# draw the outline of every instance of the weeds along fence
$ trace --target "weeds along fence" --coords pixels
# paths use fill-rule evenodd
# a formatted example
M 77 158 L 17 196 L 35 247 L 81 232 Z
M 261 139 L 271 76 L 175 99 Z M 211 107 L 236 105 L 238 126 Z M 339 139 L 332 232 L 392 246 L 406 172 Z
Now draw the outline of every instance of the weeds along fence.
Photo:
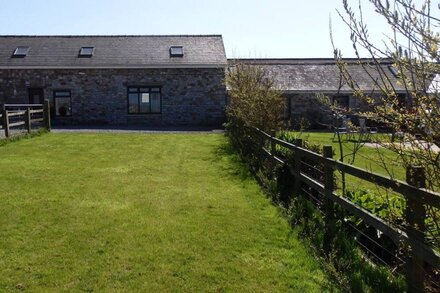
M 421 292 L 429 288 L 433 290 L 440 290 L 438 276 L 440 265 L 440 256 L 437 251 L 438 245 L 433 239 L 433 235 L 438 236 L 438 228 L 436 219 L 440 206 L 440 194 L 425 189 L 424 169 L 420 167 L 411 167 L 407 169 L 405 182 L 394 179 L 338 161 L 333 159 L 333 150 L 331 146 L 324 146 L 320 153 L 306 149 L 301 139 L 290 142 L 279 139 L 255 128 L 244 129 L 246 142 L 241 141 L 239 147 L 242 152 L 253 153 L 261 173 L 274 166 L 279 166 L 288 171 L 287 178 L 278 183 L 278 190 L 285 190 L 280 201 L 287 202 L 298 196 L 305 197 L 318 211 L 324 215 L 327 234 L 335 233 L 335 221 L 342 221 L 352 232 L 356 241 L 369 258 L 380 264 L 389 266 L 405 276 L 409 292 Z M 342 194 L 339 188 L 341 178 L 340 174 L 346 176 L 360 187 L 369 185 L 373 189 L 377 187 L 377 193 L 386 193 L 389 203 L 384 208 L 398 210 L 396 217 L 388 217 L 389 213 L 364 207 L 361 201 L 353 200 L 349 192 Z M 338 219 L 337 209 L 342 210 L 344 219 Z M 268 160 L 271 164 L 263 164 L 263 160 Z M 380 197 L 376 197 L 373 201 L 380 201 Z M 393 206 L 390 202 L 398 203 Z M 330 239 L 332 235 L 325 235 Z
M 3 130 L 5 138 L 9 138 L 15 134 L 21 134 L 24 132 L 30 133 L 34 129 L 44 128 L 50 130 L 51 126 L 50 121 L 50 109 L 49 102 L 47 99 L 44 104 L 4 104 L 0 113 L 0 130 Z

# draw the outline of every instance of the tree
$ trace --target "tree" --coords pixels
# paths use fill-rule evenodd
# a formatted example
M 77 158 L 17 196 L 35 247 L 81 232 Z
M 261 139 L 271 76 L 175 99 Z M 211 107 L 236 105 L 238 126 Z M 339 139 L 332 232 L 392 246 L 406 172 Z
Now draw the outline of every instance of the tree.
M 425 171 L 427 188 L 436 191 L 440 191 L 440 154 L 438 147 L 440 140 L 440 56 L 439 48 L 440 38 L 440 19 L 432 15 L 433 8 L 430 0 L 426 0 L 417 6 L 413 0 L 367 0 L 378 15 L 385 19 L 389 26 L 391 33 L 380 45 L 374 42 L 369 34 L 368 27 L 363 16 L 363 8 L 359 1 L 358 11 L 353 10 L 347 0 L 343 0 L 344 11 L 338 13 L 349 29 L 351 42 L 359 63 L 370 77 L 375 86 L 375 92 L 380 94 L 379 99 L 375 98 L 369 93 L 365 93 L 350 73 L 347 64 L 343 61 L 342 52 L 334 46 L 335 59 L 343 80 L 352 89 L 354 94 L 367 104 L 371 110 L 359 113 L 371 120 L 389 127 L 396 133 L 400 133 L 400 140 L 380 140 L 376 142 L 381 146 L 393 152 L 396 156 L 396 160 L 402 167 L 407 168 L 411 166 L 422 166 Z M 428 226 L 427 237 L 430 243 L 438 249 L 440 245 L 440 211 L 428 205 L 426 211 L 428 217 L 424 224 Z M 383 63 L 392 63 L 392 70 L 410 98 L 410 105 L 402 105 L 396 90 L 395 85 L 390 78 L 391 73 Z M 389 166 L 382 159 L 382 166 L 392 176 Z M 365 55 L 369 58 L 368 62 L 360 61 Z M 423 266 L 417 269 L 422 270 Z M 373 70 L 375 74 L 370 74 Z
M 226 76 L 225 82 L 229 90 L 229 100 L 226 112 L 228 120 L 226 130 L 243 126 L 248 127 L 256 127 L 268 133 L 281 129 L 283 126 L 283 113 L 285 105 L 285 100 L 280 91 L 275 89 L 275 80 L 267 74 L 261 66 L 249 64 L 241 64 L 239 63 L 230 68 Z
M 379 101 L 361 89 L 357 82 L 350 74 L 347 64 L 343 61 L 342 52 L 334 46 L 334 54 L 342 77 L 346 84 L 350 86 L 356 96 L 369 105 L 371 110 L 361 113 L 369 119 L 388 126 L 396 133 L 402 134 L 402 140 L 386 141 L 378 141 L 381 146 L 395 153 L 400 164 L 405 167 L 412 165 L 423 166 L 426 171 L 428 188 L 435 190 L 440 190 L 440 154 L 435 146 L 440 145 L 440 64 L 439 44 L 440 40 L 440 19 L 433 16 L 431 2 L 427 0 L 418 6 L 411 0 L 395 0 L 391 2 L 387 0 L 368 0 L 378 14 L 387 21 L 392 33 L 382 44 L 377 44 L 372 41 L 366 24 L 363 17 L 363 8 L 360 4 L 356 12 L 349 5 L 347 0 L 343 0 L 344 11 L 338 13 L 350 30 L 350 38 L 356 55 L 359 60 L 365 53 L 371 62 L 358 62 L 368 74 L 373 69 L 377 75 L 370 75 L 376 89 L 380 94 Z M 393 63 L 392 69 L 398 77 L 411 101 L 409 105 L 402 106 L 395 88 L 390 79 L 390 72 L 381 64 L 385 61 Z M 385 170 L 389 166 L 384 165 Z

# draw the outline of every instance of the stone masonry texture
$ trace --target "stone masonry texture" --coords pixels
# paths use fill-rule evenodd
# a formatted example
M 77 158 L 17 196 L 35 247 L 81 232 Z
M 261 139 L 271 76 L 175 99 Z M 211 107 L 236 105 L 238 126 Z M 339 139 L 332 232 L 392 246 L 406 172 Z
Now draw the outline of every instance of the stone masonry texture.
M 55 119 L 62 124 L 132 124 L 162 125 L 221 125 L 225 118 L 226 88 L 223 81 L 225 73 L 223 68 L 193 68 L 170 68 L 166 69 L 23 69 L 0 70 L 0 104 L 20 104 L 29 102 L 28 88 L 43 88 L 45 97 L 53 103 L 53 92 L 57 90 L 71 90 L 72 116 Z M 128 114 L 127 95 L 127 89 L 131 86 L 156 86 L 161 87 L 162 97 L 162 110 L 160 114 Z

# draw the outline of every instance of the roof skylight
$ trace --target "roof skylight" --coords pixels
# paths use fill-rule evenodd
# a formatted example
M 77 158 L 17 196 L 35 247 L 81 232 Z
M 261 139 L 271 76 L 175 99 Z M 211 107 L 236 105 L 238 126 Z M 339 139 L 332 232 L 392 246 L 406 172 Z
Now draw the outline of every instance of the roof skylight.
M 79 57 L 92 57 L 94 52 L 94 47 L 82 47 L 79 54 Z
M 171 46 L 170 49 L 170 57 L 183 57 L 184 55 L 183 46 Z
M 395 77 L 398 77 L 399 73 L 397 69 L 398 68 L 396 68 L 392 66 L 388 66 L 389 69 Z
M 29 50 L 29 47 L 20 46 L 15 49 L 13 53 L 13 57 L 17 57 L 17 58 L 21 57 L 22 58 L 26 56 Z

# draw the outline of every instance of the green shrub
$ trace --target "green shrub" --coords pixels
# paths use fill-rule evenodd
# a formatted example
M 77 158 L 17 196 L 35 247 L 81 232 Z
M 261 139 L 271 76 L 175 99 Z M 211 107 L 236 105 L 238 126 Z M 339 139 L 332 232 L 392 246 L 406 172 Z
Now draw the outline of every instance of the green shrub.
M 226 111 L 227 121 L 225 125 L 226 132 L 231 139 L 233 143 L 239 147 L 242 153 L 248 150 L 244 144 L 248 143 L 249 128 L 255 127 L 268 133 L 272 133 L 284 128 L 283 115 L 285 104 L 285 99 L 281 94 L 281 92 L 275 89 L 275 83 L 274 79 L 268 76 L 262 67 L 256 65 L 242 64 L 237 64 L 230 68 L 225 78 L 225 82 L 229 90 L 229 99 Z

